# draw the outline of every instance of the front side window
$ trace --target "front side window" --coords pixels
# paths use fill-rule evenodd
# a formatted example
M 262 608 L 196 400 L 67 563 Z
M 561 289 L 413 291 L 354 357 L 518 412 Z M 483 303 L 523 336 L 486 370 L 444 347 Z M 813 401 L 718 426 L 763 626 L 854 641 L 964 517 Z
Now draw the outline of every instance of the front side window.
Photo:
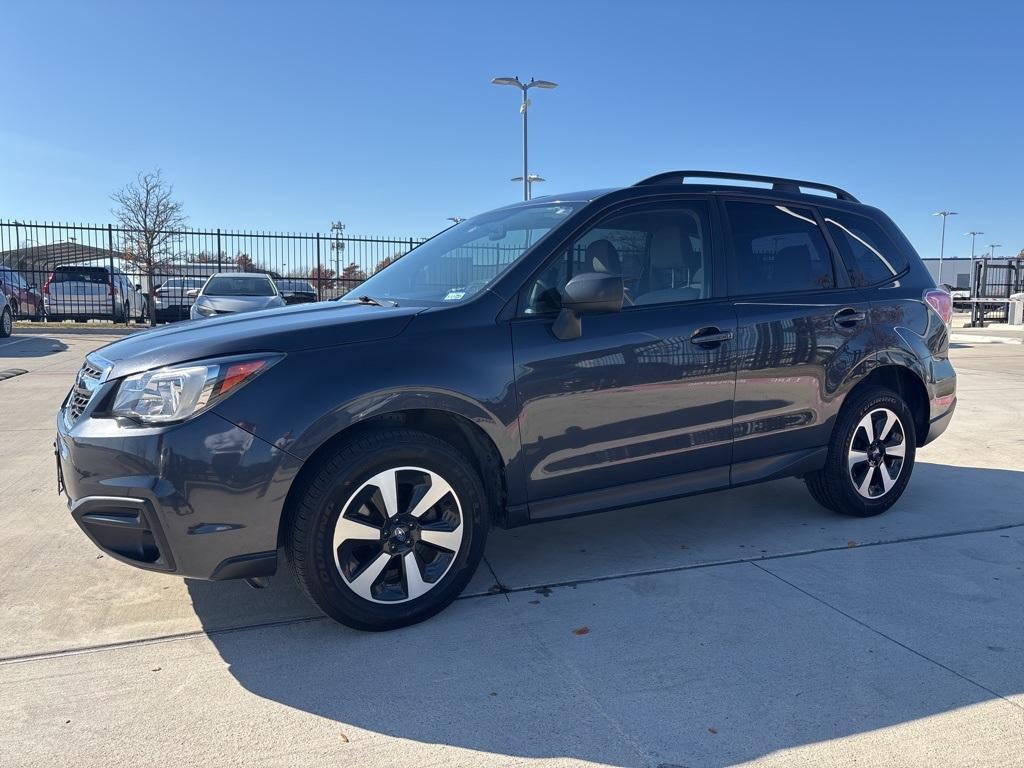
M 832 210 L 822 209 L 823 218 L 848 270 L 852 284 L 859 287 L 874 285 L 893 279 L 907 268 L 909 262 L 892 241 L 877 224 L 866 217 Z
M 826 241 L 810 209 L 790 205 L 731 201 L 726 203 L 734 255 L 733 276 L 730 292 L 734 295 L 795 292 L 832 288 L 835 284 L 831 259 Z
M 575 275 L 594 272 L 622 275 L 624 287 L 624 308 L 698 300 L 710 296 L 710 232 L 706 203 L 699 201 L 638 206 L 613 214 L 577 239 L 544 268 L 527 287 L 523 305 L 525 314 L 544 314 L 559 311 L 565 284 Z
M 277 292 L 269 278 L 261 277 L 234 275 L 211 277 L 202 292 L 206 296 L 274 296 Z
M 484 289 L 550 231 L 568 219 L 574 210 L 572 204 L 559 203 L 555 204 L 528 204 L 497 210 L 458 223 L 399 258 L 364 282 L 347 295 L 354 298 L 364 296 L 438 306 L 462 302 L 477 294 Z

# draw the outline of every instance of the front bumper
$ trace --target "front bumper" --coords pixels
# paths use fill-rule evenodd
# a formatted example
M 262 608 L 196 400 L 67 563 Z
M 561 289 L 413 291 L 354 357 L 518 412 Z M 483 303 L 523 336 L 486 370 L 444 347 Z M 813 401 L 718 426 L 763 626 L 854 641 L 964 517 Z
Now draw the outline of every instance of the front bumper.
M 271 575 L 276 570 L 279 526 L 285 499 L 301 461 L 210 411 L 182 424 L 157 428 L 127 427 L 110 418 L 90 418 L 88 410 L 72 427 L 65 422 L 62 411 L 57 418 L 57 458 L 72 516 L 89 538 L 109 556 L 141 568 L 201 579 L 224 579 Z

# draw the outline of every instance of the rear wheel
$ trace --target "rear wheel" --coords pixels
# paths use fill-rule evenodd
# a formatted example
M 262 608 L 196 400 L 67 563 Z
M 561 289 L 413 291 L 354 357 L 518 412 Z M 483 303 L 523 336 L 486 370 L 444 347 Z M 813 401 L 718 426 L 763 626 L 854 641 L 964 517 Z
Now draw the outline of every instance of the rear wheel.
M 10 337 L 13 331 L 13 320 L 11 311 L 9 307 L 5 307 L 0 314 L 0 338 L 5 338 Z
M 908 484 L 915 460 L 916 440 L 912 415 L 902 398 L 896 392 L 880 387 L 869 387 L 856 394 L 843 406 L 833 431 L 825 467 L 807 476 L 806 483 L 813 497 L 823 506 L 839 513 L 864 517 L 876 515 L 885 511 L 899 499 Z
M 474 464 L 452 446 L 432 436 L 406 429 L 387 429 L 359 435 L 338 446 L 322 463 L 302 490 L 289 527 L 286 552 L 301 587 L 328 616 L 344 624 L 361 630 L 385 630 L 420 622 L 446 607 L 465 588 L 482 558 L 489 520 L 487 497 Z

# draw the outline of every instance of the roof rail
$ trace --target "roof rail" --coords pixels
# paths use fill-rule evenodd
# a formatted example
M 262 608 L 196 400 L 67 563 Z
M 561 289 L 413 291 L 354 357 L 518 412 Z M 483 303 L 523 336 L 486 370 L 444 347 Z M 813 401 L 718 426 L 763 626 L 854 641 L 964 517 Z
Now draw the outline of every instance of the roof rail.
M 634 186 L 643 186 L 674 183 L 683 183 L 690 178 L 734 180 L 757 182 L 772 184 L 772 190 L 796 193 L 800 193 L 802 187 L 830 192 L 835 195 L 837 199 L 852 202 L 860 202 L 852 194 L 836 186 L 814 182 L 770 176 L 725 172 L 692 170 L 664 172 L 638 181 Z

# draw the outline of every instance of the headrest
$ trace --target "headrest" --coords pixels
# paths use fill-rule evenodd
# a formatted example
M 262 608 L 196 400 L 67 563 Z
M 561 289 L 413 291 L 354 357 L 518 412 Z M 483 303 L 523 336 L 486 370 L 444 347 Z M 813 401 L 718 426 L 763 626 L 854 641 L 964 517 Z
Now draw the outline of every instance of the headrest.
M 620 274 L 621 270 L 620 260 L 617 250 L 607 239 L 599 239 L 589 244 L 586 249 L 585 256 L 585 263 L 590 265 L 593 271 L 610 274 Z
M 651 242 L 651 269 L 684 269 L 694 266 L 695 256 L 689 236 L 683 234 L 679 228 L 674 226 L 667 226 L 658 230 L 653 234 Z

